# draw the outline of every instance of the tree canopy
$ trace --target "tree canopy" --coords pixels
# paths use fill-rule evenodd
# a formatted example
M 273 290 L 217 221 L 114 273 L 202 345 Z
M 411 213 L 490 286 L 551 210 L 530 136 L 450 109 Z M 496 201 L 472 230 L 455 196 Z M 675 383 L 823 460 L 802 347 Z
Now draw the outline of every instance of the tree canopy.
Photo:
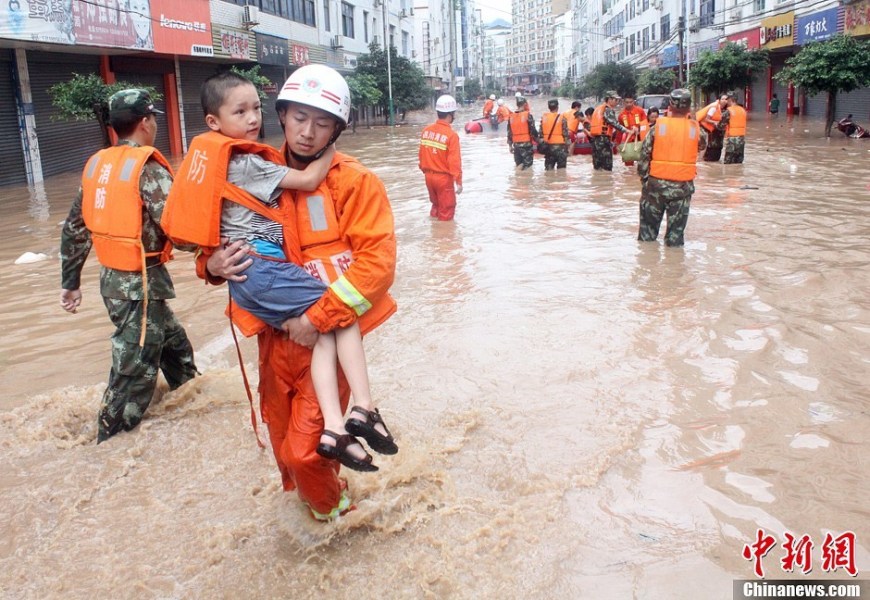
M 405 57 L 399 56 L 395 47 L 390 46 L 390 68 L 394 106 L 403 110 L 416 110 L 428 106 L 432 95 L 432 89 L 426 82 L 423 72 L 420 68 Z M 382 98 L 376 103 L 387 111 L 388 107 L 389 91 L 386 54 L 380 46 L 374 43 L 369 46 L 369 53 L 358 57 L 355 75 L 369 75 L 375 80 L 377 89 L 381 92 Z
M 768 67 L 769 63 L 768 50 L 747 50 L 740 44 L 730 42 L 716 52 L 704 51 L 696 63 L 692 65 L 689 80 L 691 86 L 700 87 L 703 92 L 717 94 L 750 86 L 756 74 Z
M 815 95 L 822 92 L 828 92 L 827 118 L 825 132 L 829 138 L 836 111 L 836 95 L 840 92 L 848 92 L 870 85 L 870 41 L 856 39 L 850 36 L 839 35 L 829 40 L 807 44 L 797 55 L 786 59 L 785 68 L 773 77 L 782 84 L 792 83 L 802 88 L 809 95 Z
M 675 86 L 676 77 L 673 71 L 666 69 L 647 69 L 640 73 L 637 84 L 637 90 L 638 94 L 666 94 L 673 90 Z
M 231 67 L 230 71 L 231 71 L 249 80 L 255 87 L 262 103 L 268 100 L 268 96 L 264 90 L 264 88 L 272 83 L 269 78 L 261 74 L 259 64 L 257 64 L 248 69 L 242 69 L 236 66 Z M 283 84 L 283 82 L 279 82 L 279 86 Z
M 621 95 L 634 94 L 637 86 L 637 71 L 635 66 L 625 63 L 606 63 L 596 65 L 594 69 L 585 77 L 582 86 L 584 90 L 601 98 L 607 90 L 615 90 Z
M 160 100 L 163 96 L 150 86 L 122 81 L 118 81 L 112 84 L 107 84 L 96 74 L 82 75 L 74 72 L 72 78 L 68 81 L 57 83 L 48 89 L 53 105 L 58 111 L 56 118 L 60 120 L 91 121 L 97 120 L 102 130 L 104 139 L 104 145 L 108 146 L 110 142 L 108 131 L 108 101 L 111 95 L 124 89 L 135 88 L 147 90 L 153 100 Z

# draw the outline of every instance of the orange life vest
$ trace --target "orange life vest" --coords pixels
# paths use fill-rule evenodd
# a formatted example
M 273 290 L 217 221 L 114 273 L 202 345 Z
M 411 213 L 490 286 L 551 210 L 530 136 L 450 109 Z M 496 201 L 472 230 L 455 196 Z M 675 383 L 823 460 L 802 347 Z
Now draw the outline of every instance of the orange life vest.
M 746 130 L 747 115 L 744 108 L 735 104 L 734 106 L 729 107 L 730 118 L 729 123 L 726 129 L 726 137 L 741 137 L 745 136 Z
M 642 141 L 646 138 L 649 132 L 650 128 L 650 123 L 647 121 L 643 121 L 639 126 L 639 140 Z
M 580 118 L 575 116 L 576 109 L 570 109 L 561 114 L 565 120 L 570 133 L 576 133 L 579 127 L 580 122 Z
M 344 304 L 352 308 L 357 313 L 360 330 L 364 333 L 378 326 L 396 311 L 396 303 L 389 294 L 385 294 L 373 303 L 363 296 L 344 275 L 354 261 L 351 249 L 346 241 L 339 223 L 340 217 L 336 210 L 336 194 L 348 193 L 347 183 L 340 180 L 342 171 L 347 172 L 363 167 L 353 158 L 337 153 L 326 178 L 314 192 L 294 191 L 289 193 L 294 207 L 295 222 L 288 224 L 296 229 L 301 250 L 302 265 L 305 270 L 328 285 Z M 242 333 L 249 337 L 265 329 L 268 325 L 233 304 L 230 314 Z M 393 218 L 389 215 L 374 214 L 367 216 L 373 219 Z M 285 223 L 285 253 L 289 250 L 286 243 L 288 223 Z
M 159 257 L 159 262 L 164 263 L 171 259 L 172 244 L 168 241 L 162 250 L 146 252 L 141 240 L 143 202 L 139 187 L 142 168 L 151 157 L 172 173 L 167 161 L 158 150 L 149 146 L 118 145 L 98 152 L 87 162 L 82 175 L 82 207 L 84 222 L 91 234 L 98 260 L 103 266 L 124 271 L 145 271 L 147 257 Z
M 564 138 L 561 125 L 563 118 L 559 113 L 550 112 L 544 114 L 542 118 L 542 130 L 541 134 L 545 142 L 552 144 L 563 144 L 567 141 Z
M 230 138 L 213 130 L 195 137 L 192 141 L 168 196 L 161 221 L 161 225 L 166 234 L 179 243 L 184 242 L 206 247 L 217 247 L 220 242 L 220 226 L 223 199 L 238 203 L 276 222 L 284 222 L 283 212 L 268 207 L 250 194 L 226 180 L 229 162 L 234 151 L 257 154 L 266 160 L 284 165 L 283 156 L 272 147 L 255 142 Z M 286 256 L 299 257 L 297 253 Z
M 718 123 L 721 119 L 721 108 L 718 99 L 717 100 L 696 112 L 696 118 L 703 128 L 710 132 L 714 131 L 715 123 Z M 704 120 L 706 117 L 709 110 L 714 107 L 715 105 L 715 110 L 714 115 L 710 116 L 710 120 L 714 121 L 714 125 Z
M 597 136 L 604 135 L 609 137 L 612 132 L 612 128 L 609 124 L 605 123 L 604 116 L 604 112 L 607 107 L 607 104 L 600 104 L 594 111 L 590 119 L 590 127 L 589 134 L 592 136 Z
M 524 110 L 511 113 L 509 124 L 511 130 L 512 140 L 513 143 L 518 143 L 531 142 L 531 138 L 528 123 L 529 112 Z
M 488 118 L 493 111 L 495 103 L 492 99 L 487 99 L 483 107 L 483 117 Z
M 649 175 L 661 179 L 675 181 L 690 181 L 695 178 L 697 169 L 696 164 L 699 141 L 699 131 L 697 122 L 685 118 L 661 117 L 657 120 Z

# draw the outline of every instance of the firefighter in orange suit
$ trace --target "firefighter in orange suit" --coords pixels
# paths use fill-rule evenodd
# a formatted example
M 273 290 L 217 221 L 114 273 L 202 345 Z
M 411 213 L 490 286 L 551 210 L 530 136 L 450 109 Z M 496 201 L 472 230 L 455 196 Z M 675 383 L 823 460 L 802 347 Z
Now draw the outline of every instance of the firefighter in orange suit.
M 321 457 L 316 451 L 324 426 L 310 374 L 311 347 L 319 334 L 358 321 L 363 335 L 381 324 L 395 312 L 396 306 L 388 291 L 395 277 L 396 245 L 392 212 L 384 186 L 376 175 L 348 156 L 337 152 L 326 178 L 315 192 L 292 192 L 292 216 L 284 224 L 285 240 L 299 240 L 303 265 L 311 273 L 322 278 L 329 287 L 321 299 L 287 327 L 287 333 L 271 328 L 247 314 L 244 330 L 258 335 L 260 407 L 285 491 L 295 490 L 317 520 L 335 519 L 352 507 L 344 480 L 338 478 L 339 462 Z M 325 65 L 306 65 L 293 72 L 278 94 L 276 106 L 285 135 L 284 155 L 291 168 L 302 169 L 326 150 L 347 126 L 350 109 L 350 91 L 342 75 Z M 241 280 L 249 263 L 243 242 L 235 242 L 229 246 L 205 249 L 197 261 L 197 274 L 214 284 L 227 279 Z M 342 375 L 339 382 L 342 412 L 347 408 L 350 388 Z M 284 248 L 288 256 L 299 254 L 300 249 Z
M 80 287 L 81 272 L 92 245 L 101 264 L 100 292 L 115 329 L 111 339 L 112 363 L 98 418 L 97 444 L 124 430 L 129 432 L 139 424 L 154 394 L 160 370 L 173 390 L 197 375 L 192 346 L 184 329 L 168 305 L 168 300 L 175 297 L 174 286 L 165 264 L 171 257 L 172 246 L 160 224 L 173 176 L 168 162 L 153 146 L 157 129 L 156 115 L 164 114 L 155 107 L 147 90 L 130 89 L 117 92 L 109 100 L 109 120 L 119 139 L 117 146 L 102 150 L 88 160 L 82 176 L 82 185 L 65 222 L 61 235 L 62 309 L 76 313 L 82 298 Z
M 633 94 L 626 94 L 623 99 L 624 103 L 623 109 L 620 113 L 618 117 L 619 122 L 627 129 L 637 128 L 638 136 L 636 139 L 642 139 L 648 126 L 646 112 L 635 104 L 635 99 Z M 627 141 L 630 136 L 620 134 L 620 140 L 616 143 L 621 143 Z M 625 161 L 626 166 L 632 166 L 634 161 Z
M 497 120 L 499 124 L 508 121 L 512 112 L 509 107 L 505 105 L 505 101 L 500 97 L 497 101 L 497 108 L 496 110 Z
M 690 201 L 695 188 L 693 183 L 696 173 L 696 164 L 701 134 L 698 123 L 689 117 L 691 94 L 687 89 L 674 89 L 670 95 L 670 109 L 668 117 L 660 117 L 643 142 L 638 168 L 642 184 L 642 192 L 640 204 L 640 221 L 638 241 L 656 241 L 663 215 L 667 213 L 668 217 L 665 241 L 667 246 L 678 247 L 684 245 L 684 232 L 688 221 Z
M 419 168 L 425 175 L 425 179 L 431 205 L 430 216 L 442 221 L 449 221 L 453 219 L 456 205 L 456 195 L 462 193 L 462 168 L 459 136 L 451 129 L 457 107 L 455 99 L 449 95 L 441 95 L 436 102 L 436 111 L 438 119 L 435 123 L 426 127 L 421 134 L 419 149 Z

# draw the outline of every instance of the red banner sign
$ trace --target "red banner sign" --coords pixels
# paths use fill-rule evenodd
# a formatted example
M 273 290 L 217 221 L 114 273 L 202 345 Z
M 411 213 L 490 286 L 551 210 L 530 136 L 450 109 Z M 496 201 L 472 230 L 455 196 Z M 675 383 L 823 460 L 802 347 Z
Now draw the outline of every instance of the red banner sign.
M 211 22 L 209 0 L 186 0 L 182 3 L 175 0 L 151 0 L 151 21 L 153 25 L 154 51 L 167 54 L 197 56 L 213 56 L 214 52 L 212 44 Z

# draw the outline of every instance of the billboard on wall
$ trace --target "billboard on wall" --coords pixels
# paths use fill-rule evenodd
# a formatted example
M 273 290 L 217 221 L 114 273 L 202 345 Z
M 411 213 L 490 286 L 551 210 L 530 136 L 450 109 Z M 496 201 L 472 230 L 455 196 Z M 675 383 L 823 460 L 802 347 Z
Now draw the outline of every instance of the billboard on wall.
M 797 17 L 795 27 L 796 45 L 803 45 L 815 41 L 822 41 L 830 38 L 837 34 L 837 20 L 839 11 L 839 7 L 833 7 L 825 10 Z
M 863 1 L 844 5 L 844 33 L 854 36 L 870 35 L 870 0 L 863 0 Z
M 288 47 L 288 40 L 284 38 L 259 33 L 255 33 L 255 38 L 257 49 L 257 59 L 259 63 L 278 66 L 289 66 Z
M 213 56 L 210 7 L 209 0 L 186 0 L 182 2 L 175 0 L 151 0 L 151 17 L 150 21 L 153 31 L 153 51 L 167 54 L 191 56 Z M 132 3 L 137 0 L 128 0 Z
M 187 0 L 183 3 L 172 0 L 3 0 L 0 4 L 0 38 L 74 45 L 84 45 L 136 49 L 186 55 L 212 55 L 209 0 Z
M 727 40 L 743 46 L 749 50 L 754 50 L 760 48 L 760 28 L 753 28 L 753 29 L 734 34 L 727 36 Z
M 760 46 L 767 49 L 772 49 L 793 46 L 793 38 L 794 10 L 789 12 L 762 20 L 760 30 Z
M 227 57 L 252 61 L 256 61 L 255 45 L 251 34 L 246 30 L 230 27 L 220 25 L 216 25 L 212 31 L 214 56 Z

